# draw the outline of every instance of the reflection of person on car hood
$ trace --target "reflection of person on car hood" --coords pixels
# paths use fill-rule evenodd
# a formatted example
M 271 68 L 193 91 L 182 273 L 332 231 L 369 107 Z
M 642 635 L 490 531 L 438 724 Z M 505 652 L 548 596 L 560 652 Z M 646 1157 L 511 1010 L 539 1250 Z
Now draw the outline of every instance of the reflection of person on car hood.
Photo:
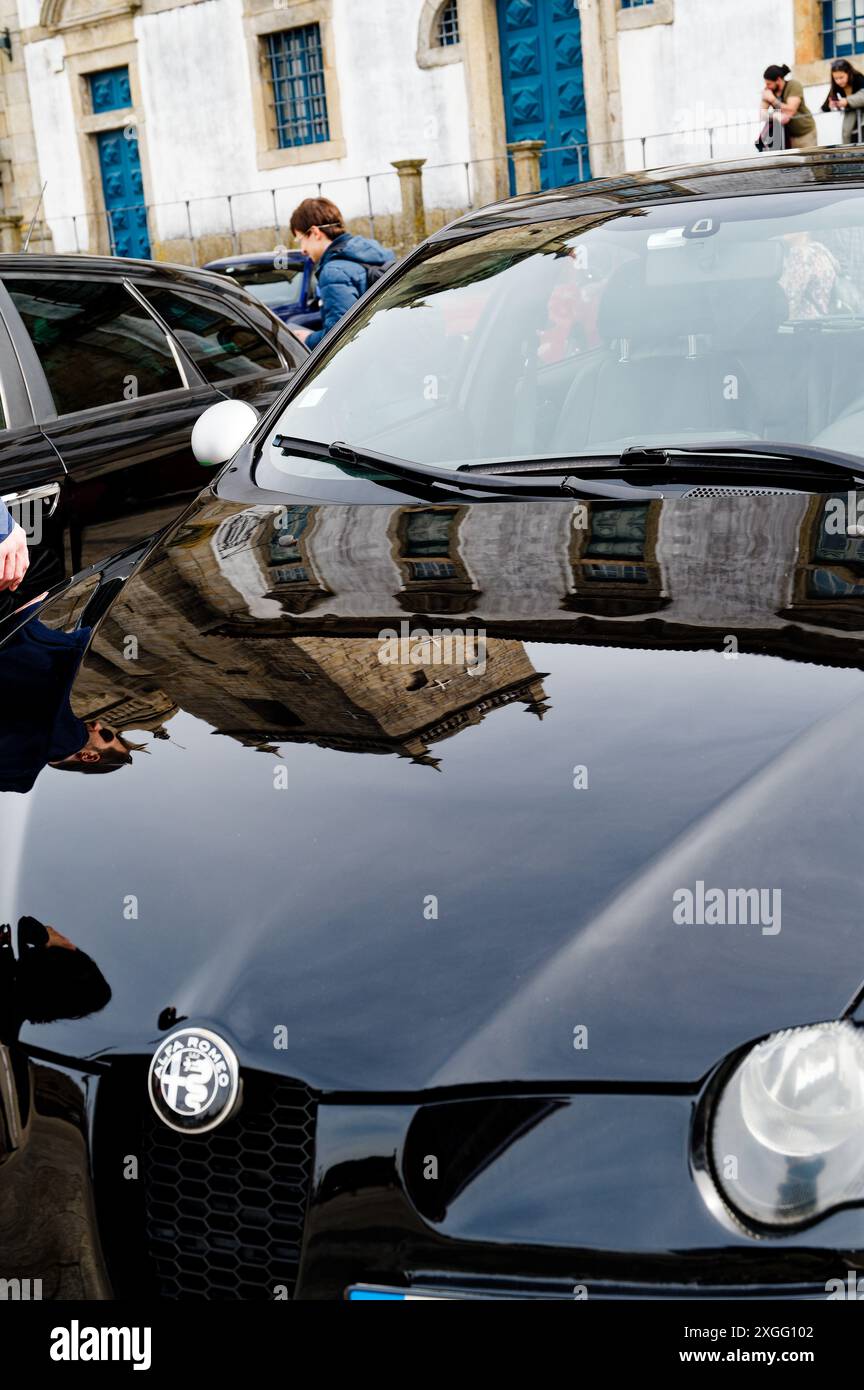
M 20 628 L 0 651 L 0 791 L 29 792 L 45 765 L 88 772 L 112 771 L 132 760 L 129 746 L 113 732 L 104 729 L 98 720 L 85 721 L 75 716 L 68 700 L 92 630 L 87 627 L 67 632 L 52 630 L 34 618 Z
M 95 962 L 84 952 L 54 929 L 29 916 L 22 916 L 18 925 L 18 959 L 13 952 L 11 925 L 0 923 L 0 1040 L 8 1044 L 16 1040 L 22 1022 L 45 1023 L 61 1019 L 81 1019 L 103 1009 L 111 999 L 111 989 Z

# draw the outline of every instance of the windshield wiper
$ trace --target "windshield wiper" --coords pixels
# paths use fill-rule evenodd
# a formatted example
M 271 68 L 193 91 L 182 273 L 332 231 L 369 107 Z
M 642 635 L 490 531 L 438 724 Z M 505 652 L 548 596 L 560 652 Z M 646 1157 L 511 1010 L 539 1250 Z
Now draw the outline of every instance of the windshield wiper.
M 720 443 L 686 446 L 628 448 L 621 454 L 621 463 L 627 468 L 652 471 L 659 465 L 661 470 L 694 468 L 715 469 L 752 473 L 777 480 L 778 485 L 784 481 L 833 478 L 848 485 L 850 481 L 864 481 L 864 459 L 841 452 L 802 445 L 756 441 L 736 442 L 726 444 Z
M 599 467 L 604 470 L 619 464 L 616 456 L 554 458 L 543 462 L 542 468 L 536 470 L 530 461 L 517 466 L 523 476 L 501 477 L 495 473 L 496 465 L 461 466 L 455 469 L 411 461 L 337 441 L 327 444 L 297 437 L 276 434 L 271 443 L 284 454 L 330 462 L 345 468 L 375 469 L 393 478 L 443 489 L 497 496 L 538 497 L 556 497 L 582 494 L 612 500 L 654 500 L 658 495 L 656 490 L 643 489 L 628 483 L 615 483 L 600 479 L 590 482 L 574 472 L 574 465 Z M 547 483 L 535 481 L 531 476 L 544 471 L 551 480 Z
M 650 500 L 667 495 L 666 488 L 686 492 L 687 478 L 710 476 L 713 482 L 733 480 L 735 485 L 794 486 L 804 491 L 820 490 L 827 482 L 864 485 L 864 460 L 841 452 L 794 444 L 755 441 L 650 447 L 630 446 L 620 454 L 549 456 L 531 459 L 490 461 L 450 468 L 413 461 L 336 441 L 329 444 L 278 434 L 271 441 L 284 454 L 331 462 L 346 469 L 372 469 L 394 479 L 445 490 L 501 497 L 597 496 L 609 500 Z M 633 481 L 613 482 L 615 476 Z
M 769 443 L 757 440 L 707 443 L 688 446 L 627 447 L 620 455 L 590 458 L 575 457 L 560 461 L 553 458 L 460 466 L 467 472 L 482 472 L 490 476 L 559 474 L 578 468 L 580 485 L 590 478 L 605 474 L 625 476 L 634 472 L 643 482 L 650 478 L 666 483 L 674 483 L 704 472 L 732 478 L 743 487 L 748 480 L 778 487 L 791 483 L 806 489 L 811 483 L 824 484 L 826 480 L 841 482 L 847 487 L 853 482 L 864 481 L 864 459 L 840 452 L 787 443 Z

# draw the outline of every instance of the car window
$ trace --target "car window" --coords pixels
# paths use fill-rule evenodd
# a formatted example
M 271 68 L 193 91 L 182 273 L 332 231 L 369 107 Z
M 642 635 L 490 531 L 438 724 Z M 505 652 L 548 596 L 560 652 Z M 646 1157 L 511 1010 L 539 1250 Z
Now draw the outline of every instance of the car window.
M 262 302 L 272 308 L 296 304 L 300 301 L 303 281 L 302 265 L 294 264 L 280 270 L 264 266 L 244 266 L 224 268 L 222 272 L 230 277 L 232 281 L 241 285 Z
M 861 190 L 829 188 L 652 204 L 520 225 L 504 224 L 462 239 L 428 243 L 318 354 L 302 390 L 289 399 L 273 433 L 327 442 L 336 440 L 422 462 L 441 464 L 598 453 L 614 457 L 626 448 L 737 440 L 806 444 L 864 456 L 864 200 Z M 291 471 L 316 476 L 328 465 L 291 459 Z
M 165 288 L 148 288 L 143 290 L 148 300 L 161 316 L 205 377 L 210 382 L 245 376 L 264 370 L 280 370 L 283 364 L 274 348 L 248 323 L 228 306 Z
M 140 397 L 185 386 L 163 329 L 119 281 L 41 277 L 7 277 L 4 282 L 30 335 L 49 384 L 59 415 Z

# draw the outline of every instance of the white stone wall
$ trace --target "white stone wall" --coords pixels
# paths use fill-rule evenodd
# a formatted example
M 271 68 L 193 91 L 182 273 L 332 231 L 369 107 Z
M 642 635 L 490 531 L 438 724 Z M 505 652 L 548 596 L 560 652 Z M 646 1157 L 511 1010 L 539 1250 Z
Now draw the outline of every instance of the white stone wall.
M 794 69 L 794 0 L 675 0 L 674 21 L 619 32 L 619 56 L 623 111 L 622 120 L 628 170 L 642 167 L 641 136 L 646 136 L 646 165 L 650 168 L 672 163 L 699 161 L 710 156 L 706 136 L 667 133 L 716 127 L 713 151 L 714 158 L 733 158 L 751 154 L 759 129 L 759 98 L 763 85 L 762 74 L 768 65 L 787 63 Z M 825 89 L 815 89 L 820 101 Z
M 52 230 L 55 250 L 59 253 L 87 250 L 88 228 L 84 215 L 85 203 L 84 181 L 68 74 L 64 68 L 64 42 L 60 35 L 27 45 L 24 50 L 40 178 L 45 185 L 42 213 Z M 77 222 L 72 219 L 75 213 L 83 214 Z
M 469 157 L 468 107 L 463 63 L 421 69 L 415 60 L 421 0 L 333 0 L 333 27 L 346 158 L 259 170 L 257 161 L 250 71 L 242 18 L 242 0 L 207 0 L 136 16 L 134 23 L 149 163 L 148 202 L 159 207 L 150 231 L 157 240 L 187 236 L 190 217 L 194 236 L 227 230 L 225 194 L 239 195 L 232 202 L 236 230 L 273 225 L 275 189 L 279 223 L 285 225 L 296 202 L 321 190 L 338 202 L 349 219 L 368 212 L 367 174 L 373 174 L 372 200 L 375 213 L 396 213 L 400 208 L 399 182 L 389 160 L 425 156 L 430 167 L 424 178 L 428 205 L 459 207 L 467 202 L 464 163 Z M 27 45 L 27 63 L 39 160 L 49 184 L 46 206 L 57 250 L 76 250 L 71 214 L 85 212 L 80 156 L 69 91 L 69 74 L 63 69 L 64 39 L 60 36 Z M 34 0 L 19 0 L 22 14 L 32 24 Z M 84 217 L 78 221 L 79 249 L 86 249 Z
M 146 190 L 154 242 L 206 234 L 286 225 L 295 202 L 322 189 L 353 220 L 372 210 L 379 215 L 399 212 L 399 183 L 390 160 L 425 156 L 424 184 L 427 206 L 454 208 L 467 204 L 465 162 L 470 158 L 469 114 L 464 63 L 420 68 L 415 59 L 422 0 L 333 0 L 333 24 L 345 157 L 259 170 L 242 0 L 209 0 L 154 10 L 146 0 L 134 23 L 148 161 Z M 629 170 L 704 159 L 750 156 L 759 127 L 758 101 L 764 67 L 794 58 L 794 0 L 675 0 L 674 23 L 622 29 L 618 36 L 625 165 Z M 58 251 L 89 249 L 81 152 L 72 107 L 63 33 L 24 45 L 39 172 L 48 183 L 44 208 Z M 840 116 L 817 114 L 821 142 L 840 139 Z M 38 23 L 39 0 L 16 0 L 22 26 Z M 809 89 L 808 103 L 817 112 L 825 88 Z M 710 126 L 715 128 L 712 150 L 702 132 Z
M 266 186 L 255 170 L 256 153 L 250 77 L 242 19 L 242 0 L 209 0 L 203 3 L 136 17 L 134 25 L 149 164 L 148 201 L 160 208 L 151 227 L 159 239 L 185 235 L 188 230 L 185 199 L 191 200 L 190 214 L 194 236 L 225 228 L 225 194 L 241 193 Z M 265 199 L 243 199 L 237 210 L 247 226 L 265 226 L 274 220 Z
M 416 49 L 422 0 L 334 0 L 334 18 L 344 131 L 350 147 L 345 174 L 389 169 L 390 159 L 425 157 L 429 167 L 424 170 L 424 186 L 429 206 L 459 206 L 466 201 L 464 169 L 440 167 L 457 165 L 470 158 L 468 102 L 462 62 L 421 69 L 416 63 Z M 376 196 L 387 196 L 390 212 L 399 209 L 398 182 L 393 172 L 377 181 Z M 364 211 L 365 190 L 345 184 L 346 199 L 357 200 L 357 212 Z M 317 177 L 333 178 L 332 168 Z
M 41 5 L 41 0 L 17 0 L 17 10 L 21 29 L 33 27 L 39 24 Z

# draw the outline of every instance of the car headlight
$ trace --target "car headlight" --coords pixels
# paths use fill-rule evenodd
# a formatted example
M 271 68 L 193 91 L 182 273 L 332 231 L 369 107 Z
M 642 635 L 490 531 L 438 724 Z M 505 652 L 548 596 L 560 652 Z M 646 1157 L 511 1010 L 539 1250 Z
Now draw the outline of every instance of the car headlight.
M 726 1201 L 744 1217 L 768 1226 L 789 1225 L 816 1217 L 843 1203 L 864 1198 L 864 1038 L 860 1029 L 845 1020 L 786 1030 L 775 1034 L 753 1048 L 738 1065 L 721 1094 L 711 1134 L 711 1152 L 715 1178 Z

